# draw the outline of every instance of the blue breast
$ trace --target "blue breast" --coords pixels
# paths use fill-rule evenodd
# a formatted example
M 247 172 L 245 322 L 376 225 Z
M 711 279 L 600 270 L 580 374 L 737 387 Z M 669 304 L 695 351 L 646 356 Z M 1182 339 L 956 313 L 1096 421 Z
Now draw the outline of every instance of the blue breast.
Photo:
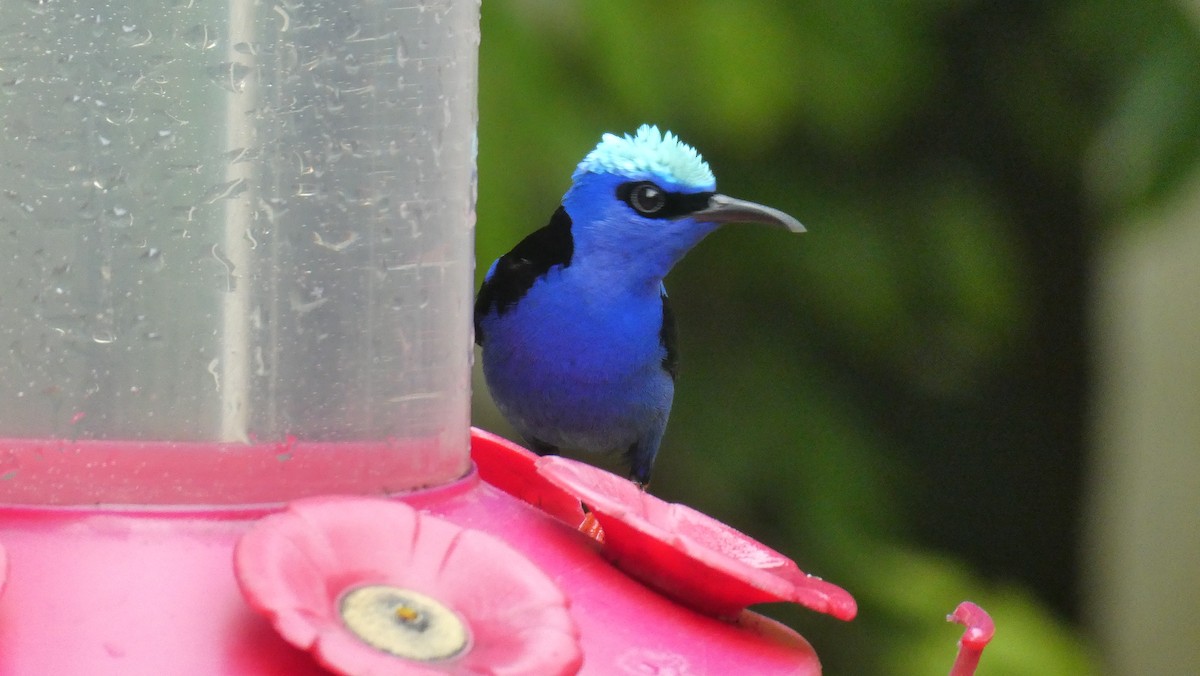
M 484 372 L 493 398 L 502 412 L 524 435 L 551 446 L 591 451 L 626 451 L 650 429 L 665 423 L 673 394 L 674 354 L 664 344 L 664 305 L 660 294 L 599 299 L 569 266 L 548 271 L 533 283 L 523 298 L 504 312 L 486 312 L 479 321 L 485 349 Z

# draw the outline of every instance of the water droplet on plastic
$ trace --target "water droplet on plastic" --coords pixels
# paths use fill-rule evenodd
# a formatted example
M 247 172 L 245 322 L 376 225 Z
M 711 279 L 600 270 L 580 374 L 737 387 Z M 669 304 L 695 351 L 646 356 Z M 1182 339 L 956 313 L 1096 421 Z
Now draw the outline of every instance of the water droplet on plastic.
M 234 93 L 242 93 L 245 88 L 245 81 L 252 70 L 245 65 L 237 62 L 224 62 L 207 69 L 207 74 L 212 81 L 225 89 Z
M 196 25 L 184 33 L 182 36 L 184 44 L 190 47 L 202 50 L 210 49 L 216 45 L 216 32 L 205 25 Z

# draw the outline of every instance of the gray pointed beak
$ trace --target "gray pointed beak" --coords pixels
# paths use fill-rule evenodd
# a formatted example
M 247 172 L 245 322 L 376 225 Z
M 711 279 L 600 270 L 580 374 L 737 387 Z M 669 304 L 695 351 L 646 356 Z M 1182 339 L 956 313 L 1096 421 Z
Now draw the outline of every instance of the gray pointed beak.
M 689 217 L 699 221 L 722 223 L 733 222 L 766 224 L 785 228 L 792 232 L 801 233 L 806 231 L 805 227 L 796 219 L 778 209 L 716 193 L 710 197 L 706 208 L 690 213 Z

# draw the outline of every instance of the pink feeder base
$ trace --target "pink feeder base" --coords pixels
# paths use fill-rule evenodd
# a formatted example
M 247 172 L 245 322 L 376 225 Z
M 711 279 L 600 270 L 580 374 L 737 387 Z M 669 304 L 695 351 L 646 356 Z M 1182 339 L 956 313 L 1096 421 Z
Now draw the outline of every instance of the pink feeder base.
M 175 674 L 326 674 L 309 654 L 293 647 L 277 635 L 269 622 L 246 605 L 235 581 L 232 561 L 234 545 L 258 518 L 281 510 L 282 504 L 182 506 L 165 504 L 166 487 L 148 486 L 150 506 L 0 506 L 0 545 L 8 553 L 8 576 L 0 601 L 0 674 L 120 674 L 124 676 Z M 449 485 L 392 497 L 462 527 L 488 532 L 520 552 L 556 582 L 569 598 L 584 655 L 582 674 L 646 673 L 713 674 L 819 674 L 821 669 L 812 647 L 795 632 L 752 612 L 743 612 L 730 623 L 696 613 L 648 589 L 602 559 L 586 536 L 483 482 L 472 472 Z M 213 478 L 211 502 L 228 502 L 231 483 L 257 484 L 261 494 L 310 495 L 313 491 L 298 490 L 275 449 L 265 446 L 242 447 L 242 455 L 261 449 L 262 458 L 243 458 L 248 466 L 267 468 L 250 477 L 236 474 Z M 8 479 L 23 483 L 16 493 L 0 483 L 0 500 L 25 499 L 69 484 L 84 485 L 89 467 L 56 460 L 54 471 Z M 314 476 L 342 471 L 346 457 L 335 453 L 315 453 L 303 460 Z M 172 469 L 186 476 L 186 463 L 195 463 L 198 476 L 210 471 L 217 448 L 175 456 Z M 117 468 L 124 466 L 121 444 L 97 442 Z M 185 500 L 204 504 L 203 484 L 193 482 Z M 112 480 L 130 487 L 138 482 L 114 469 Z M 88 442 L 73 442 L 76 453 L 88 454 Z M 360 487 L 359 494 L 379 493 L 378 488 Z

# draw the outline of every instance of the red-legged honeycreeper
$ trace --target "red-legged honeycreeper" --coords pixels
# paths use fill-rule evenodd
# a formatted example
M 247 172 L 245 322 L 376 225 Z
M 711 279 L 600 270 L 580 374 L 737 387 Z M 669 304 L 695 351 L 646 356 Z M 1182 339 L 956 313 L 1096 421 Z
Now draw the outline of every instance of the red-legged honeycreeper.
M 699 241 L 726 222 L 764 223 L 804 233 L 800 222 L 779 210 L 716 193 L 714 175 L 698 153 L 673 134 L 645 124 L 632 137 L 607 134 L 576 168 L 571 186 L 547 225 L 531 234 L 490 266 L 474 306 L 475 340 L 482 348 L 483 371 L 497 408 L 538 453 L 568 450 L 623 453 L 630 464 L 630 479 L 647 486 L 672 404 L 677 366 L 675 325 L 663 283 L 664 276 Z

